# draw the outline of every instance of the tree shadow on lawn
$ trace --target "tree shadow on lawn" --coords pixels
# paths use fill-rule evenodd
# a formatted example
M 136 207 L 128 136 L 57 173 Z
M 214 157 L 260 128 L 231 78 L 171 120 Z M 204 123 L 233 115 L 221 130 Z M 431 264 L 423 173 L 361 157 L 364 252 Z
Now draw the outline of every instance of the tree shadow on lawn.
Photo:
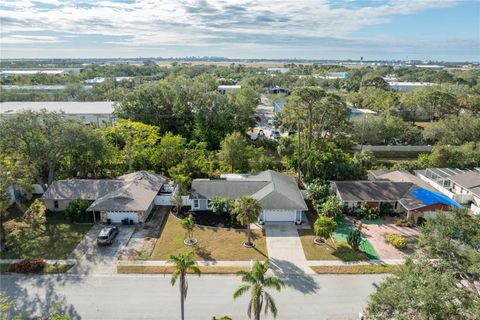
M 82 281 L 80 277 L 72 277 L 64 274 L 52 275 L 25 275 L 13 274 L 11 275 L 2 276 L 2 287 L 1 291 L 3 295 L 8 296 L 14 304 L 11 308 L 10 313 L 15 315 L 20 314 L 25 319 L 33 319 L 37 316 L 42 319 L 46 317 L 49 313 L 51 308 L 59 304 L 58 311 L 66 313 L 72 319 L 82 319 L 72 304 L 68 304 L 65 297 L 58 294 L 55 286 L 62 287 L 74 284 L 80 284 Z M 40 292 L 33 293 L 30 288 L 34 288 Z M 7 315 L 9 320 L 11 315 Z
M 276 259 L 270 259 L 270 268 L 276 276 L 282 278 L 286 286 L 294 289 L 305 294 L 315 294 L 320 287 L 315 281 L 313 277 L 307 274 L 301 269 L 297 266 L 289 261 Z
M 216 261 L 216 259 L 212 256 L 210 251 L 206 249 L 205 245 L 197 244 L 194 249 L 195 254 L 205 261 Z
M 373 257 L 369 257 L 369 256 L 366 252 L 362 251 L 356 251 L 354 250 L 349 246 L 345 243 L 340 243 L 332 253 L 332 255 L 338 258 L 343 261 L 349 262 L 354 261 L 363 261 L 371 259 L 375 259 Z

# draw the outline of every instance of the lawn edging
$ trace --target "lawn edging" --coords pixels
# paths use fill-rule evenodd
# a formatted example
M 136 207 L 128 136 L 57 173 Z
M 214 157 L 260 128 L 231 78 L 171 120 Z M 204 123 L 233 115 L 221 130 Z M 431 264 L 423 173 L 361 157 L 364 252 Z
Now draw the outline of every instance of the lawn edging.
M 353 264 L 349 265 L 328 265 L 314 266 L 310 266 L 311 269 L 318 274 L 379 274 L 392 273 L 396 271 L 400 268 L 400 265 L 390 264 Z
M 117 273 L 122 274 L 172 274 L 176 267 L 170 265 L 166 265 L 162 266 L 158 265 L 134 265 L 118 264 L 117 267 Z M 240 271 L 249 271 L 251 267 L 243 266 L 198 266 L 202 274 L 234 274 Z M 190 270 L 186 273 L 192 273 Z

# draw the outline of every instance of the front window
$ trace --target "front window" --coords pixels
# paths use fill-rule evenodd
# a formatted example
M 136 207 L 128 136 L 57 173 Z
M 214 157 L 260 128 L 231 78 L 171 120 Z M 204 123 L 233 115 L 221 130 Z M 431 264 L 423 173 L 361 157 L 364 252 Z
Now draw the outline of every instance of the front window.
M 59 208 L 59 203 L 56 199 L 54 202 L 54 206 L 55 208 Z
M 198 208 L 199 204 L 199 200 L 194 200 L 194 205 L 192 205 L 196 208 Z

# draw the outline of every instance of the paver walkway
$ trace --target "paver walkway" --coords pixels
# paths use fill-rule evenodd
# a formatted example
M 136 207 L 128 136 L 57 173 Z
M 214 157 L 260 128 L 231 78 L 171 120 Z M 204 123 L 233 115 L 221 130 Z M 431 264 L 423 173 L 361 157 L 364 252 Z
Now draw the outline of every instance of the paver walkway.
M 364 224 L 362 227 L 362 232 L 371 244 L 377 253 L 380 259 L 384 260 L 387 259 L 403 259 L 407 254 L 397 249 L 385 240 L 385 234 L 396 234 L 401 235 L 405 237 L 417 237 L 421 234 L 415 229 L 397 226 L 387 220 L 386 220 L 384 224 Z
M 265 230 L 267 249 L 273 272 L 281 274 L 314 274 L 313 270 L 308 265 L 303 249 L 300 238 L 298 234 L 296 225 L 290 222 L 269 223 L 267 222 L 264 226 Z

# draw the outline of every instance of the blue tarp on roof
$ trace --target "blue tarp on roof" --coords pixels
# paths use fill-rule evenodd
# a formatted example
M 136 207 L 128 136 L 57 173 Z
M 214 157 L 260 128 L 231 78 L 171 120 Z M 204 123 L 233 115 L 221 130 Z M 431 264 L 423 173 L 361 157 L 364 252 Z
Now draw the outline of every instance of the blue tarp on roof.
M 425 189 L 421 188 L 416 189 L 410 190 L 410 193 L 415 197 L 426 205 L 430 205 L 438 203 L 440 203 L 451 206 L 457 207 L 461 207 L 461 205 L 455 201 L 451 199 L 445 195 Z

